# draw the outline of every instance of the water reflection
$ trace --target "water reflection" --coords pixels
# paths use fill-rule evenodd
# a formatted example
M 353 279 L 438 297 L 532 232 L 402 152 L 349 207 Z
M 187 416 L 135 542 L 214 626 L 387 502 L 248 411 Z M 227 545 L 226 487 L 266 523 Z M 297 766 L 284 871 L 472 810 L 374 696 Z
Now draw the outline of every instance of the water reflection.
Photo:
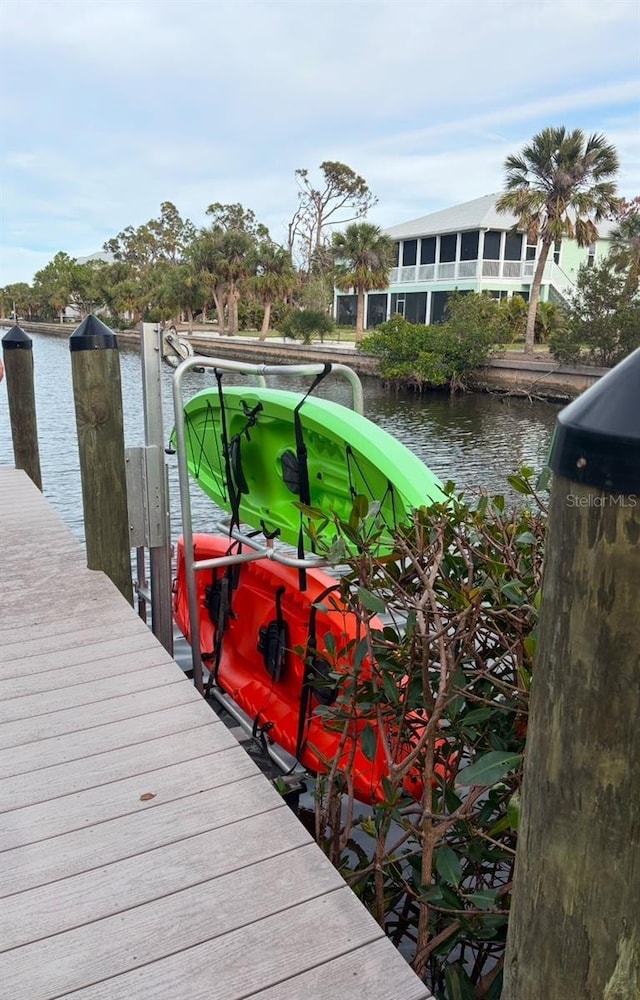
M 366 416 L 399 439 L 433 469 L 443 480 L 452 479 L 463 489 L 505 490 L 507 475 L 523 463 L 539 469 L 545 460 L 558 409 L 557 405 L 476 394 L 464 394 L 452 397 L 440 392 L 422 397 L 385 388 L 377 379 L 363 379 Z M 83 538 L 82 503 L 68 341 L 64 338 L 32 334 L 39 441 L 44 493 L 77 536 Z M 140 358 L 137 352 L 123 348 L 121 355 L 122 387 L 126 445 L 132 446 L 144 444 Z M 13 464 L 5 382 L 0 385 L 0 464 Z M 216 515 L 210 500 L 194 487 L 192 491 L 195 524 L 201 531 L 210 528 Z M 352 391 L 344 380 L 329 378 L 319 388 L 317 393 L 349 406 Z M 173 424 L 172 370 L 166 366 L 163 370 L 163 416 L 166 439 Z M 184 381 L 187 396 L 206 386 L 216 385 L 212 372 L 191 372 Z M 179 523 L 179 493 L 175 458 L 168 458 L 172 518 Z M 279 378 L 269 383 L 282 388 L 300 388 L 310 380 Z

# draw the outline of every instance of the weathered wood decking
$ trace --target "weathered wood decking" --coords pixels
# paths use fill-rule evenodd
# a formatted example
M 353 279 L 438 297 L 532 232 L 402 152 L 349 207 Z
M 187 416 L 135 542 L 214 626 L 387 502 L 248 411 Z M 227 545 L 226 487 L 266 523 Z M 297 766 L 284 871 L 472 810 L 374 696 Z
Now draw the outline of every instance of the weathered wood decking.
M 0 997 L 10 1000 L 197 1000 L 319 1000 L 344 996 L 358 1000 L 425 1000 L 430 996 L 261 773 L 106 577 L 86 569 L 83 549 L 23 473 L 0 467 L 0 776 Z

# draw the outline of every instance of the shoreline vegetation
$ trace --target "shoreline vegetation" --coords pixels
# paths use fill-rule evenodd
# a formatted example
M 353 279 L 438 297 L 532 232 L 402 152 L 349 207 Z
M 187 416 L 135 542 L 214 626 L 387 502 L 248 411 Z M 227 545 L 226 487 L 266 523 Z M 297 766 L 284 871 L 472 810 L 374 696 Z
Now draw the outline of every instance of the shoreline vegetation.
M 577 364 L 560 363 L 551 357 L 547 344 L 537 345 L 533 357 L 525 356 L 522 343 L 502 345 L 467 383 L 465 391 L 486 392 L 556 402 L 566 402 L 576 397 L 606 373 L 607 369 Z M 377 359 L 357 348 L 352 330 L 338 328 L 328 337 L 306 344 L 282 336 L 279 332 L 271 331 L 265 339 L 259 331 L 244 331 L 238 335 L 220 334 L 215 323 L 193 324 L 190 333 L 187 324 L 177 324 L 175 332 L 207 356 L 212 356 L 220 348 L 231 357 L 240 358 L 249 356 L 272 363 L 296 362 L 302 358 L 309 361 L 332 361 L 348 364 L 361 375 L 380 378 Z M 20 319 L 19 324 L 26 332 L 68 337 L 79 324 L 79 319 L 57 323 L 30 322 Z M 136 347 L 139 341 L 139 331 L 135 329 L 115 331 L 120 343 L 127 347 Z M 12 319 L 0 317 L 0 325 L 8 328 L 14 324 Z

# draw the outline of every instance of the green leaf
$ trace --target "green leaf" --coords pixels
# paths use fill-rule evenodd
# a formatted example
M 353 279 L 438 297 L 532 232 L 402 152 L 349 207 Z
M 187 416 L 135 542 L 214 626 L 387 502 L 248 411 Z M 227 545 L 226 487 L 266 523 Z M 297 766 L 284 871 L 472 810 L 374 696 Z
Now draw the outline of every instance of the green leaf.
M 326 632 L 323 638 L 325 650 L 331 657 L 335 657 L 336 652 L 336 648 L 335 637 L 331 632 Z
M 530 531 L 526 531 L 516 537 L 516 544 L 534 544 L 536 540 L 535 536 Z
M 378 596 L 367 590 L 361 587 L 359 587 L 357 591 L 358 597 L 362 605 L 369 611 L 380 614 L 386 612 L 386 605 Z
M 445 973 L 446 991 L 447 1000 L 475 1000 L 475 990 L 471 981 L 468 975 L 460 965 L 447 965 Z
M 520 766 L 522 758 L 522 754 L 514 754 L 501 751 L 490 751 L 479 758 L 470 766 L 463 769 L 457 776 L 456 783 L 464 788 L 473 785 L 490 786 L 496 783 L 506 775 Z
M 521 804 L 520 795 L 516 792 L 511 797 L 507 806 L 507 818 L 511 829 L 517 831 L 519 827 Z
M 496 903 L 497 890 L 483 890 L 469 895 L 465 898 L 477 909 L 491 909 L 495 907 Z
M 435 864 L 437 872 L 445 882 L 458 886 L 462 877 L 462 869 L 460 861 L 454 850 L 448 847 L 443 847 L 436 851 L 435 858 Z
M 377 738 L 376 731 L 368 722 L 363 729 L 361 735 L 361 745 L 363 754 L 368 761 L 373 762 L 375 759 L 377 751 Z
M 440 887 L 436 885 L 423 886 L 418 899 L 422 902 L 437 904 L 442 903 L 442 892 Z
M 363 520 L 367 515 L 369 511 L 369 502 L 366 496 L 359 494 L 354 499 L 351 513 L 351 517 L 359 521 Z

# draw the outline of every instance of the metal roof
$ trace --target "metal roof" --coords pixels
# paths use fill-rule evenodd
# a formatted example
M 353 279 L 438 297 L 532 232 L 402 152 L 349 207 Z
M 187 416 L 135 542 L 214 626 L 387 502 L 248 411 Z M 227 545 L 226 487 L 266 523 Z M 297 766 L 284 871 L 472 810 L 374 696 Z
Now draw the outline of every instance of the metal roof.
M 492 193 L 452 207 L 438 211 L 384 230 L 385 234 L 397 240 L 477 229 L 510 230 L 516 223 L 516 218 L 509 213 L 504 214 L 497 211 L 495 206 L 500 193 Z M 610 221 L 603 221 L 598 226 L 600 238 L 606 238 L 616 224 Z

